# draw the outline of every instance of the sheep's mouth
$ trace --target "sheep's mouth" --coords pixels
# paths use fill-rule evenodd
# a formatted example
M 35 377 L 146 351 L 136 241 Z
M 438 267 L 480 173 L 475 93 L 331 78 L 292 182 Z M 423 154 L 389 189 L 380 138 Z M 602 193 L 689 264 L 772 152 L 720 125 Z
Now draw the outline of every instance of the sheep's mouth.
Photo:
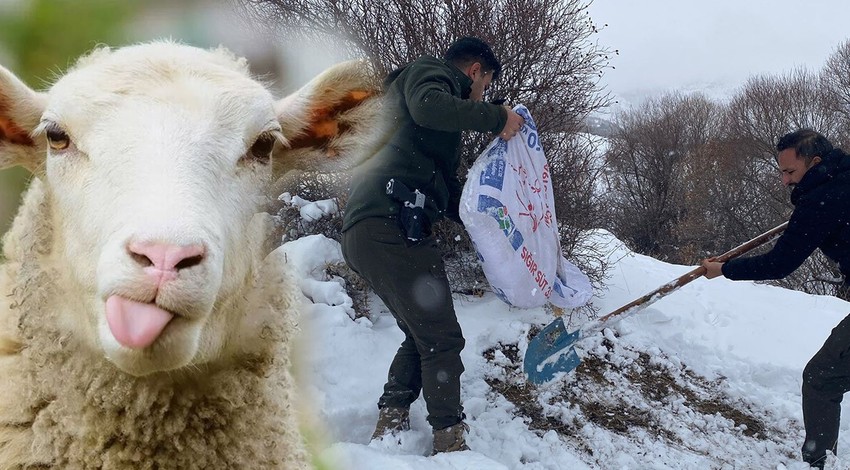
M 177 314 L 162 308 L 153 302 L 144 303 L 136 301 L 117 295 L 112 295 L 107 298 L 105 307 L 106 311 L 106 318 L 110 331 L 115 339 L 123 346 L 132 349 L 143 349 L 149 347 L 160 337 L 167 326 Z

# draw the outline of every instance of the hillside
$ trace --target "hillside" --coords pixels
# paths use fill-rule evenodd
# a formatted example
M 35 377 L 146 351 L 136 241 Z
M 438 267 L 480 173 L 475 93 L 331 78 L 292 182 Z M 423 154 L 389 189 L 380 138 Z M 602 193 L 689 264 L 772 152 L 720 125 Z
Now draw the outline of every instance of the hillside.
M 352 321 L 351 299 L 346 295 L 339 278 L 327 278 L 325 266 L 342 261 L 337 243 L 322 236 L 309 236 L 284 245 L 302 278 L 302 289 L 309 304 L 301 321 L 307 395 L 327 426 L 329 444 L 322 457 L 343 470 L 418 469 L 804 469 L 808 466 L 798 461 L 802 435 L 800 403 L 800 374 L 808 358 L 819 348 L 833 326 L 850 311 L 850 305 L 833 297 L 818 297 L 754 283 L 699 279 L 633 316 L 611 323 L 604 332 L 588 338 L 582 345 L 583 363 L 576 371 L 538 388 L 526 383 L 519 369 L 530 334 L 552 319 L 541 309 L 525 310 L 511 309 L 489 293 L 481 297 L 455 297 L 455 305 L 467 340 L 462 395 L 470 429 L 468 442 L 473 451 L 429 457 L 430 435 L 421 398 L 412 408 L 412 428 L 396 443 L 367 443 L 377 415 L 376 405 L 390 361 L 402 338 L 389 313 L 377 299 L 371 299 L 369 316 Z M 607 243 L 613 266 L 606 290 L 592 300 L 603 315 L 681 275 L 693 267 L 670 265 L 629 251 L 606 231 L 595 234 Z M 838 450 L 850 448 L 850 421 L 844 421 Z M 827 468 L 850 468 L 850 457 L 827 465 Z

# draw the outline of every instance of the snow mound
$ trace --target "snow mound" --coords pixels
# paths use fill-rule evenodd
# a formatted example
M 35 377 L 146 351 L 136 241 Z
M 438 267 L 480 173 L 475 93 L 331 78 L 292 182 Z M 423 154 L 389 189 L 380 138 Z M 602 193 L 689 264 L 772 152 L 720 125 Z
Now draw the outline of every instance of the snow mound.
M 803 436 L 799 404 L 802 367 L 850 308 L 846 302 L 830 297 L 814 296 L 749 282 L 698 279 L 642 311 L 609 324 L 605 332 L 589 336 L 580 343 L 581 364 L 577 370 L 536 388 L 526 382 L 519 370 L 530 337 L 553 318 L 542 309 L 511 309 L 493 295 L 455 297 L 455 305 L 467 342 L 462 355 L 466 370 L 462 378 L 462 397 L 470 430 L 467 441 L 472 451 L 430 457 L 431 436 L 422 399 L 411 407 L 411 430 L 401 434 L 399 442 L 368 442 L 377 417 L 377 402 L 393 356 L 403 336 L 379 299 L 370 298 L 368 315 L 352 319 L 343 280 L 327 273 L 327 266 L 342 263 L 339 244 L 319 235 L 284 244 L 301 280 L 302 290 L 310 302 L 301 320 L 308 393 L 326 426 L 328 444 L 321 457 L 333 468 L 349 470 L 414 469 L 516 469 L 528 470 L 585 469 L 748 469 L 801 470 L 809 467 L 798 459 Z M 632 253 L 606 231 L 595 234 L 610 247 L 611 277 L 593 302 L 603 315 L 693 269 L 665 263 Z M 838 449 L 850 449 L 850 421 L 844 420 Z M 827 464 L 827 469 L 850 469 L 850 459 L 840 456 Z

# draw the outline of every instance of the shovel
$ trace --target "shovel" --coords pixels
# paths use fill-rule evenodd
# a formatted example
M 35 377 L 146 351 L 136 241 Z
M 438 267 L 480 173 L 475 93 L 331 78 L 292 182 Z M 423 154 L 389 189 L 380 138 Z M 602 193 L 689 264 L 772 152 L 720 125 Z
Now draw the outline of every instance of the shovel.
M 707 270 L 701 266 L 616 310 L 592 322 L 587 323 L 571 333 L 567 332 L 563 319 L 558 317 L 530 340 L 525 356 L 523 367 L 529 381 L 536 384 L 547 382 L 560 372 L 568 373 L 580 365 L 580 359 L 575 349 L 575 344 L 581 340 L 583 334 L 601 330 L 605 322 L 614 317 L 635 312 L 653 303 L 704 274 Z M 741 255 L 774 239 L 787 227 L 788 221 L 725 253 L 714 258 L 715 261 L 724 262 Z

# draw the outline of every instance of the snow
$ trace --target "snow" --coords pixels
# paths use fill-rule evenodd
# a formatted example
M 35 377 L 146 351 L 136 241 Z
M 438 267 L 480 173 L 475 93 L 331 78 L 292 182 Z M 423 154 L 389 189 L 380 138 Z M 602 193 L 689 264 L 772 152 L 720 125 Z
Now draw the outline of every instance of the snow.
M 730 469 L 749 468 L 799 470 L 809 467 L 798 459 L 803 437 L 800 392 L 802 368 L 835 326 L 850 310 L 850 304 L 832 297 L 816 296 L 750 282 L 698 279 L 650 306 L 625 318 L 611 320 L 604 331 L 588 335 L 578 349 L 588 366 L 532 389 L 510 367 L 513 360 L 506 345 L 516 345 L 520 359 L 528 344 L 528 332 L 554 319 L 542 309 L 523 310 L 509 307 L 491 293 L 480 297 L 455 296 L 455 307 L 467 341 L 462 357 L 466 370 L 462 377 L 462 398 L 470 430 L 467 441 L 472 451 L 430 456 L 431 434 L 422 397 L 411 407 L 411 429 L 395 440 L 368 443 L 378 412 L 376 407 L 390 362 L 403 337 L 391 315 L 377 298 L 370 299 L 371 315 L 353 320 L 352 303 L 339 279 L 326 279 L 325 265 L 343 261 L 338 243 L 318 234 L 289 242 L 283 246 L 298 275 L 307 305 L 301 316 L 305 392 L 326 428 L 327 444 L 319 456 L 334 468 L 349 470 L 446 469 Z M 668 264 L 631 252 L 605 231 L 594 234 L 608 242 L 613 265 L 605 289 L 591 300 L 603 316 L 694 268 Z M 566 431 L 531 429 L 531 419 L 490 383 L 517 383 L 518 390 L 531 390 L 543 414 L 566 424 Z M 749 437 L 747 425 L 722 410 L 724 405 L 747 412 L 765 425 L 765 431 Z M 842 423 L 838 450 L 850 449 L 850 419 Z M 826 469 L 850 469 L 850 456 L 830 459 Z M 619 417 L 629 424 L 618 432 Z M 596 406 L 601 412 L 590 420 Z M 696 402 L 710 408 L 705 412 Z
M 337 212 L 338 208 L 335 200 L 308 201 L 296 195 L 286 192 L 280 195 L 278 199 L 285 203 L 299 208 L 299 213 L 301 218 L 308 222 L 316 221 L 325 216 L 333 214 Z

